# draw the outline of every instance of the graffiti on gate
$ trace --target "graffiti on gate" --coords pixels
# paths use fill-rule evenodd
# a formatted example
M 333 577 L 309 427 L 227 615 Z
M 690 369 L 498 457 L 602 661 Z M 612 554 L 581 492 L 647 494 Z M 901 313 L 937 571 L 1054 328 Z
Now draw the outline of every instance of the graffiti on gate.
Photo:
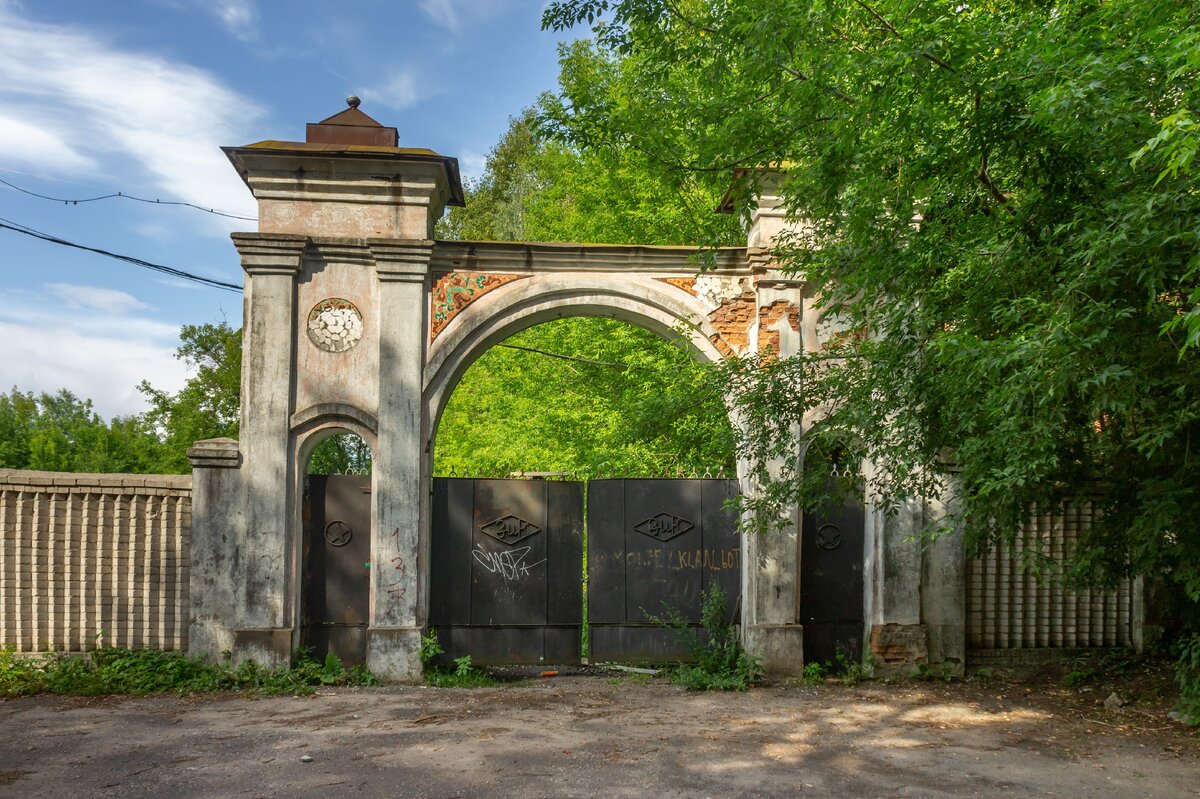
M 492 553 L 476 543 L 476 549 L 472 551 L 474 559 L 486 570 L 492 574 L 499 574 L 506 582 L 519 580 L 531 574 L 534 568 L 546 562 L 546 559 L 532 563 L 526 563 L 525 559 L 533 547 L 522 547 Z

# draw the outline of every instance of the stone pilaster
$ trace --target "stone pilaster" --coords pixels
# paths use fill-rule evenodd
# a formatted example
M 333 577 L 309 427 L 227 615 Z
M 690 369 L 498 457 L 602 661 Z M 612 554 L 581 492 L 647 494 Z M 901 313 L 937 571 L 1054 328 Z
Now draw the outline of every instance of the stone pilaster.
M 378 435 L 378 457 L 374 465 L 377 481 L 374 497 L 376 525 L 372 573 L 372 606 L 367 648 L 367 666 L 375 673 L 393 679 L 416 679 L 422 668 L 417 653 L 424 621 L 422 595 L 426 588 L 422 577 L 427 571 L 421 528 L 424 485 L 422 478 L 422 396 L 427 324 L 427 291 L 433 242 L 425 240 L 371 241 L 370 245 L 380 285 Z
M 799 675 L 803 669 L 803 628 L 799 622 L 799 564 L 801 517 L 799 508 L 791 508 L 785 520 L 768 534 L 746 538 L 744 635 L 746 648 L 756 656 L 769 673 L 780 675 Z M 801 353 L 803 345 L 799 323 L 803 297 L 803 284 L 770 272 L 758 280 L 756 287 L 757 320 L 751 329 L 750 348 L 752 352 L 788 357 Z M 776 474 L 786 470 L 787 464 L 781 462 L 771 465 Z M 792 434 L 798 438 L 800 430 L 796 428 Z
M 229 571 L 235 590 L 236 625 L 233 650 L 234 662 L 250 657 L 271 666 L 284 664 L 290 659 L 296 625 L 292 577 L 296 532 L 290 528 L 293 493 L 289 441 L 293 391 L 295 287 L 307 238 L 277 234 L 233 234 L 246 276 L 245 283 L 241 415 L 241 436 L 244 531 Z
M 864 610 L 869 627 L 868 652 L 876 661 L 876 674 L 883 675 L 912 672 L 920 664 L 928 662 L 927 635 L 921 613 L 922 548 L 920 534 L 925 521 L 923 502 L 910 501 L 890 513 L 868 495 L 865 510 L 864 546 L 866 558 L 864 577 L 866 592 Z M 868 487 L 872 482 L 876 466 L 868 463 L 865 470 Z

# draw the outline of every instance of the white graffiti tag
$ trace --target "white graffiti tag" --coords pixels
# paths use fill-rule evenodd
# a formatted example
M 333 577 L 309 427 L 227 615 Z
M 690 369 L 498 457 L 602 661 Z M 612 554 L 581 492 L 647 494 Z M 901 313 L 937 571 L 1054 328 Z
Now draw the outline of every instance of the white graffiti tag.
M 520 579 L 530 574 L 533 568 L 546 562 L 546 559 L 533 563 L 528 564 L 523 561 L 532 548 L 527 546 L 498 552 L 489 552 L 477 544 L 477 548 L 472 553 L 476 561 L 484 568 L 493 574 L 499 574 L 506 582 Z

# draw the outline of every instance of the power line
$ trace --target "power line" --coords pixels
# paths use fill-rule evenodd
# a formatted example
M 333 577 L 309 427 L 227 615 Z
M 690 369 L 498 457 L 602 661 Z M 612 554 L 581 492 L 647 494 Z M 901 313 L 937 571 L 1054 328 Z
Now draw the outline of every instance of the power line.
M 0 178 L 0 183 L 18 192 L 41 199 L 71 205 L 77 205 L 115 198 L 131 200 L 148 204 L 169 206 L 182 206 L 219 216 L 238 220 L 257 221 L 257 218 L 220 211 L 187 202 L 143 198 L 121 192 L 112 193 L 94 197 L 75 199 L 59 198 L 41 194 L 18 186 Z
M 501 343 L 494 346 L 542 355 L 547 357 L 583 363 L 591 365 L 609 367 L 623 370 L 634 369 L 645 369 L 650 368 L 640 364 L 628 364 L 567 355 L 547 351 L 531 347 Z
M 242 286 L 205 277 L 171 267 L 66 240 L 0 217 L 0 229 L 6 229 L 55 244 L 91 252 L 182 279 L 221 289 L 241 293 Z

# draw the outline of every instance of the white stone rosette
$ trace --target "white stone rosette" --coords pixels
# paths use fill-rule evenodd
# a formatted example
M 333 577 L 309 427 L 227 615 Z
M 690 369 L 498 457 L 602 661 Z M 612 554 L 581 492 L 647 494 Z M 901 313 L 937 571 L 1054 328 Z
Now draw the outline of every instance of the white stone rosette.
M 331 352 L 343 352 L 355 346 L 362 337 L 363 329 L 362 317 L 357 308 L 347 300 L 332 298 L 319 303 L 309 312 L 307 328 L 310 340 L 320 349 Z

